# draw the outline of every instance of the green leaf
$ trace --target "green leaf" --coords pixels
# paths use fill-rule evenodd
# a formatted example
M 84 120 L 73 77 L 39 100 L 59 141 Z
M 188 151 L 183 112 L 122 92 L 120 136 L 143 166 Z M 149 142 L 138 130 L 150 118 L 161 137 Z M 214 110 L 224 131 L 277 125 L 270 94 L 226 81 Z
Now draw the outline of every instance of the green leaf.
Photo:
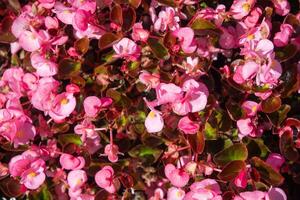
M 197 30 L 203 30 L 212 29 L 216 29 L 216 26 L 211 22 L 205 19 L 201 18 L 196 18 L 198 19 L 193 20 L 190 25 L 192 29 Z
M 58 136 L 58 142 L 63 146 L 71 143 L 74 144 L 78 145 L 79 146 L 83 144 L 79 135 L 75 134 L 62 134 Z
M 273 186 L 278 186 L 282 184 L 284 180 L 284 178 L 280 173 L 273 169 L 271 165 L 268 164 L 259 158 L 258 157 L 255 157 L 251 158 L 251 163 L 256 169 L 260 174 L 261 178 L 269 184 Z
M 267 115 L 270 120 L 274 126 L 278 126 L 286 119 L 287 115 L 291 108 L 292 107 L 286 104 L 285 104 L 281 106 L 280 109 L 275 112 L 271 113 Z
M 106 96 L 111 98 L 115 101 L 113 102 L 117 102 L 121 100 L 121 93 L 111 88 L 106 91 Z
M 111 47 L 114 43 L 114 42 L 118 40 L 120 38 L 115 34 L 111 33 L 107 32 L 109 33 L 105 33 L 104 36 L 103 34 L 99 40 L 98 45 L 100 49 L 101 50 Z
M 239 160 L 244 161 L 246 160 L 248 156 L 248 152 L 246 146 L 242 143 L 236 143 L 238 144 L 233 144 L 233 145 L 221 151 L 216 154 L 215 155 L 213 159 L 216 164 L 219 165 L 223 166 L 232 161 Z
M 257 156 L 263 158 L 265 158 L 270 151 L 268 147 L 265 145 L 263 140 L 259 138 L 257 139 L 253 139 L 248 137 L 244 137 L 243 140 L 243 141 L 246 145 L 248 150 L 249 157 Z
M 150 147 L 145 145 L 142 145 L 140 144 L 131 149 L 128 153 L 131 157 L 136 158 L 137 158 L 141 159 L 144 163 L 151 164 L 156 162 L 160 156 L 162 152 L 162 150 L 155 148 Z
M 205 135 L 205 139 L 208 140 L 215 140 L 217 137 L 217 129 L 211 126 L 212 125 L 208 122 L 206 122 L 205 125 L 204 131 Z
M 60 61 L 59 64 L 58 75 L 60 79 L 67 79 L 71 78 L 71 77 L 79 74 L 81 69 L 81 63 L 68 58 Z
M 284 62 L 292 58 L 297 54 L 298 50 L 297 51 L 297 46 L 293 44 L 290 44 L 286 45 L 286 46 L 275 51 L 276 59 L 280 62 Z
M 167 48 L 161 43 L 160 42 L 158 39 L 150 38 L 149 38 L 147 42 L 151 49 L 153 53 L 157 58 L 161 59 L 168 60 L 170 56 Z
M 205 142 L 204 135 L 201 131 L 199 131 L 195 134 L 188 134 L 187 137 L 188 140 L 194 153 L 201 154 L 203 151 L 205 146 Z
M 38 191 L 31 192 L 30 195 L 30 199 L 33 200 L 52 200 L 53 198 L 51 193 L 48 189 L 46 185 L 45 184 L 41 187 L 40 187 Z
M 263 100 L 261 105 L 262 107 L 262 111 L 266 113 L 271 113 L 277 111 L 279 108 L 280 110 L 281 104 L 281 98 L 278 96 L 272 96 L 270 97 L 265 100 Z
M 244 161 L 238 160 L 234 160 L 236 161 L 232 161 L 226 165 L 224 167 L 220 173 L 218 174 L 218 178 L 224 181 L 230 181 L 237 177 L 242 170 L 246 169 L 246 165 Z

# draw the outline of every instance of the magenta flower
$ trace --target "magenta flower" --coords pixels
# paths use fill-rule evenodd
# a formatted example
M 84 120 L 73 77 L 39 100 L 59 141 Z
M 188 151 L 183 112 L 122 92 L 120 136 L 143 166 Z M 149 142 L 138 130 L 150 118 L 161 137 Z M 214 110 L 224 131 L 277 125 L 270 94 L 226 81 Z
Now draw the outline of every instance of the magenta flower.
M 274 5 L 276 14 L 283 16 L 287 15 L 290 11 L 291 7 L 290 9 L 290 4 L 288 0 L 272 0 L 272 1 Z
M 103 108 L 107 107 L 112 104 L 112 99 L 110 98 L 103 98 L 99 99 L 98 97 L 94 96 L 90 96 L 86 98 L 85 97 L 84 103 L 83 103 L 86 116 L 95 118 L 99 112 L 101 108 Z
M 266 163 L 270 164 L 275 170 L 280 171 L 281 166 L 283 165 L 285 161 L 284 157 L 277 153 L 271 153 L 270 155 L 269 153 L 268 159 L 267 157 Z
M 234 1 L 230 9 L 230 10 L 232 13 L 233 18 L 239 20 L 248 15 L 255 4 L 256 2 L 256 0 L 234 0 Z
M 122 58 L 131 60 L 135 60 L 139 57 L 140 53 L 140 49 L 135 42 L 127 38 L 124 38 L 117 43 L 113 45 L 113 48 L 116 53 L 115 57 L 118 58 Z
M 182 98 L 183 93 L 181 88 L 172 83 L 167 84 L 165 83 L 160 83 L 156 88 L 156 94 L 159 105 L 160 104 L 172 103 Z
M 141 41 L 146 42 L 150 34 L 148 30 L 143 29 L 142 23 L 136 23 L 132 28 L 132 33 L 131 35 L 133 40 L 136 41 Z
M 293 27 L 289 24 L 281 24 L 280 28 L 280 32 L 277 32 L 274 37 L 273 41 L 274 41 L 275 46 L 280 47 L 286 46 L 288 43 L 291 36 L 294 31 Z

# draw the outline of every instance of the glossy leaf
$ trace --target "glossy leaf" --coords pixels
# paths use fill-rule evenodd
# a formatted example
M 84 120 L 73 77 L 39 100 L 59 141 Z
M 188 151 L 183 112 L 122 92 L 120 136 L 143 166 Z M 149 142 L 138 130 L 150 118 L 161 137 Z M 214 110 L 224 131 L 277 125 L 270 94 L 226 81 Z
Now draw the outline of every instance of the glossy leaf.
M 123 22 L 122 29 L 125 31 L 127 31 L 131 29 L 131 28 L 134 24 L 136 20 L 136 14 L 135 10 L 131 7 L 127 7 L 129 8 L 123 9 Z
M 230 181 L 232 180 L 239 175 L 240 172 L 246 168 L 246 163 L 244 161 L 238 160 L 237 160 L 229 162 L 227 165 L 226 164 L 220 173 L 218 174 L 218 178 L 224 181 Z
M 170 56 L 167 48 L 161 43 L 160 42 L 159 40 L 153 38 L 149 38 L 147 42 L 150 47 L 151 48 L 153 53 L 157 58 L 166 60 L 169 59 Z
M 290 59 L 296 55 L 297 51 L 297 46 L 293 44 L 288 44 L 288 45 L 284 47 L 279 49 L 275 52 L 276 56 L 276 60 L 277 59 L 279 60 L 277 61 L 284 62 Z
M 100 50 L 102 50 L 110 47 L 120 38 L 115 34 L 111 33 L 107 32 L 109 33 L 106 33 L 102 36 L 101 37 L 99 40 L 98 47 L 99 45 Z
M 284 178 L 280 173 L 273 169 L 271 165 L 268 164 L 259 158 L 258 157 L 254 157 L 252 158 L 251 159 L 251 165 L 256 168 L 256 169 L 259 173 L 262 179 L 268 183 L 274 186 L 278 186 L 282 184 L 284 180 Z
M 158 0 L 159 3 L 169 6 L 173 7 L 177 7 L 180 3 L 180 0 Z
M 215 29 L 216 27 L 213 23 L 205 19 L 201 18 L 196 18 L 198 19 L 193 20 L 190 25 L 192 29 L 196 30 L 200 30 Z
M 265 145 L 263 140 L 259 138 L 255 139 L 255 138 L 244 137 L 243 140 L 243 141 L 246 145 L 248 150 L 249 157 L 258 156 L 262 158 L 265 158 L 270 151 L 268 147 Z
M 120 5 L 116 4 L 115 3 L 115 7 L 114 5 L 113 7 L 110 14 L 110 18 L 112 21 L 120 26 L 122 26 L 123 22 L 123 17 L 122 13 L 123 15 L 122 7 Z
M 62 79 L 67 79 L 71 78 L 71 77 L 79 74 L 81 69 L 81 63 L 74 60 L 68 59 L 64 59 L 59 62 L 58 76 Z
M 78 146 L 82 145 L 82 142 L 80 136 L 75 134 L 62 134 L 58 136 L 58 142 L 62 145 L 66 145 L 71 143 L 73 144 L 80 145 Z
M 139 158 L 143 160 L 141 161 L 148 162 L 149 162 L 149 164 L 156 162 L 157 160 L 160 156 L 162 152 L 160 149 L 158 149 L 143 145 L 137 145 L 128 152 L 129 155 L 134 158 Z
M 188 140 L 194 153 L 201 154 L 203 152 L 205 145 L 205 140 L 204 135 L 202 131 L 199 131 L 195 134 L 188 134 L 187 137 Z
M 76 41 L 75 40 L 74 46 L 76 50 L 82 54 L 84 54 L 88 51 L 89 47 L 89 39 L 86 37 L 80 39 Z
M 129 0 L 129 4 L 135 8 L 138 8 L 140 5 L 142 0 Z
M 244 161 L 247 159 L 248 155 L 248 151 L 246 147 L 243 143 L 236 143 L 238 144 L 233 144 L 233 145 L 219 152 L 215 155 L 213 159 L 216 164 L 221 165 L 225 165 L 230 162 L 232 161 L 239 160 Z
M 294 162 L 298 160 L 299 156 L 298 150 L 294 147 L 293 134 L 291 131 L 287 130 L 280 136 L 279 144 L 280 150 L 283 156 L 289 160 Z
M 267 115 L 271 122 L 276 126 L 278 126 L 286 119 L 287 115 L 291 108 L 289 105 L 285 104 L 281 106 L 280 109 L 275 112 L 271 113 Z
M 262 102 L 261 107 L 262 105 L 262 111 L 266 113 L 271 113 L 277 111 L 279 108 L 280 110 L 281 104 L 281 98 L 278 96 L 272 96 L 263 101 Z
M 0 181 L 0 189 L 4 195 L 5 194 L 8 197 L 18 197 L 22 195 L 26 190 L 26 188 L 22 185 L 19 182 L 19 181 L 10 177 L 8 177 Z

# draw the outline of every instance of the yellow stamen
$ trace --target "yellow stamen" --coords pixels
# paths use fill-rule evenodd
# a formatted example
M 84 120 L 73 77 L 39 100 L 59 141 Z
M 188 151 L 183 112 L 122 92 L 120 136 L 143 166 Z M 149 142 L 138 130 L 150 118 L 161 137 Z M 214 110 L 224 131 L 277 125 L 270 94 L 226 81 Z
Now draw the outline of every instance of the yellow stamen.
M 242 5 L 242 9 L 246 12 L 249 12 L 251 7 L 249 3 L 246 3 Z
M 156 117 L 156 113 L 152 111 L 151 111 L 148 116 L 150 117 L 148 118 L 155 118 Z
M 251 34 L 247 36 L 248 41 L 249 40 L 253 40 L 255 38 L 254 34 Z
M 65 105 L 69 102 L 67 98 L 65 98 L 61 100 L 61 105 Z
M 33 178 L 38 175 L 34 172 L 30 172 L 28 175 L 29 178 Z

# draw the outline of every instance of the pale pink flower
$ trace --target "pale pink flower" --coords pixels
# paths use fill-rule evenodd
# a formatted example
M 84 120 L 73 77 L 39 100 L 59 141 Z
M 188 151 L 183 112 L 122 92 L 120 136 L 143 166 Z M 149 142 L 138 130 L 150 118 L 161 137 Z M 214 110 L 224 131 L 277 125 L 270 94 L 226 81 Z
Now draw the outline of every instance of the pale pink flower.
M 254 5 L 255 5 L 256 1 L 257 0 L 234 0 L 234 1 L 230 9 L 230 10 L 232 13 L 233 18 L 238 20 L 241 19 L 249 14 Z
M 178 123 L 178 128 L 186 134 L 196 134 L 199 130 L 200 126 L 198 121 L 198 123 L 190 120 L 188 116 L 184 116 L 186 117 L 181 118 Z
M 127 38 L 124 38 L 118 42 L 117 43 L 113 45 L 113 48 L 116 53 L 115 57 L 120 58 L 122 58 L 132 60 L 136 60 L 140 55 L 140 49 L 138 45 L 133 41 Z
M 242 108 L 246 113 L 248 117 L 252 117 L 256 116 L 257 111 L 260 109 L 260 105 L 257 103 L 253 101 L 245 101 L 244 103 L 243 101 Z
M 293 27 L 289 24 L 281 24 L 280 28 L 280 32 L 277 32 L 274 37 L 273 41 L 274 41 L 275 46 L 280 47 L 286 46 L 288 43 L 291 36 L 294 31 Z
M 39 54 L 41 53 L 32 53 L 31 56 L 31 62 L 32 66 L 36 69 L 36 73 L 40 76 L 43 77 L 48 76 L 52 76 L 56 74 L 57 74 L 58 69 L 58 65 L 56 63 L 49 60 L 44 57 L 46 56 Z
M 72 155 L 65 153 L 63 153 L 60 157 L 60 163 L 63 169 L 71 170 L 75 170 L 82 169 L 84 167 L 85 163 L 85 159 L 81 156 L 75 157 Z
M 247 118 L 245 119 L 241 119 L 237 121 L 237 125 L 239 132 L 241 135 L 241 137 L 249 135 L 254 135 L 256 131 L 256 128 L 251 119 L 252 118 Z
M 285 161 L 284 157 L 279 154 L 275 153 L 271 153 L 270 155 L 269 153 L 268 159 L 267 157 L 266 163 L 270 164 L 276 171 L 279 171 L 281 167 L 285 162 Z
M 148 30 L 143 29 L 142 23 L 135 23 L 132 28 L 132 32 L 131 36 L 134 41 L 141 41 L 146 42 L 150 34 Z
M 157 99 L 160 105 L 161 104 L 172 103 L 182 98 L 183 94 L 183 92 L 181 88 L 172 83 L 167 84 L 165 83 L 160 83 L 156 88 L 156 93 Z
M 83 170 L 73 170 L 68 173 L 67 180 L 68 184 L 73 191 L 77 191 L 78 190 L 84 185 L 87 180 L 87 176 L 85 171 Z
M 50 108 L 49 114 L 51 118 L 57 122 L 61 122 L 62 121 L 72 113 L 76 106 L 76 100 L 72 93 L 69 93 L 65 92 L 56 96 L 52 103 L 51 110 Z
M 251 191 L 247 192 L 243 192 L 238 195 L 240 196 L 235 196 L 234 200 L 263 200 L 265 196 L 265 192 L 259 191 Z
M 48 16 L 45 18 L 45 25 L 47 29 L 58 29 L 59 27 L 59 23 L 57 18 L 56 17 L 52 17 Z
M 27 30 L 23 31 L 19 37 L 19 44 L 23 49 L 27 51 L 32 52 L 36 51 L 41 48 L 41 42 L 39 34 L 34 30 L 32 28 L 31 31 Z
M 186 92 L 183 98 L 179 99 L 173 103 L 172 102 L 172 106 L 173 112 L 174 112 L 179 115 L 185 115 L 189 113 L 190 112 L 198 112 L 204 109 L 207 103 L 207 99 L 209 94 L 209 92 L 206 86 L 202 83 L 198 82 L 193 79 L 189 79 L 184 82 L 182 87 L 182 91 Z
M 191 191 L 186 194 L 184 198 L 184 200 L 196 199 L 207 200 L 222 200 L 221 195 L 220 197 L 221 192 L 220 187 L 216 181 L 212 179 L 205 179 L 201 181 L 193 183 L 190 187 Z
M 53 13 L 56 13 L 56 17 L 62 22 L 65 24 L 67 24 L 71 25 L 73 21 L 73 18 L 75 14 L 75 9 L 70 7 L 66 7 L 65 5 L 60 2 L 56 2 L 53 11 L 52 9 Z
M 173 31 L 178 28 L 179 28 L 179 24 L 177 23 L 181 20 L 180 19 L 177 15 L 175 10 L 171 7 L 166 7 L 166 9 L 159 12 L 158 17 L 154 14 L 155 11 L 152 11 L 152 15 L 151 17 L 154 24 L 154 30 L 158 32 L 159 31 L 163 32 L 169 29 Z M 154 8 L 149 8 L 152 9 L 154 10 Z M 150 12 L 151 14 L 151 11 Z
M 179 188 L 173 187 L 172 187 L 168 189 L 167 196 L 167 200 L 181 200 L 183 199 L 185 195 L 185 191 Z
M 154 133 L 159 132 L 163 129 L 164 125 L 164 121 L 163 118 L 159 112 L 155 110 L 151 110 L 147 116 L 145 120 L 145 126 L 148 133 Z
M 180 28 L 174 31 L 173 32 L 172 34 L 176 37 L 178 38 L 180 45 L 182 49 L 185 53 L 192 53 L 196 50 L 197 46 L 194 41 L 194 33 L 193 29 L 192 29 L 188 27 L 183 27 L 185 28 Z
M 290 4 L 288 0 L 272 0 L 273 3 L 275 8 L 275 12 L 279 15 L 283 16 L 287 15 L 290 11 L 291 7 L 290 9 Z
M 96 184 L 100 187 L 104 189 L 110 193 L 114 193 L 119 189 L 120 185 L 119 180 L 114 178 L 114 171 L 112 167 L 110 166 L 106 166 L 101 169 L 101 170 L 96 173 L 95 178 Z
M 178 169 L 172 164 L 167 164 L 165 167 L 164 171 L 167 178 L 170 180 L 171 184 L 175 186 L 181 188 L 179 187 L 184 187 L 188 182 L 190 178 L 187 172 L 184 171 L 184 169 Z

